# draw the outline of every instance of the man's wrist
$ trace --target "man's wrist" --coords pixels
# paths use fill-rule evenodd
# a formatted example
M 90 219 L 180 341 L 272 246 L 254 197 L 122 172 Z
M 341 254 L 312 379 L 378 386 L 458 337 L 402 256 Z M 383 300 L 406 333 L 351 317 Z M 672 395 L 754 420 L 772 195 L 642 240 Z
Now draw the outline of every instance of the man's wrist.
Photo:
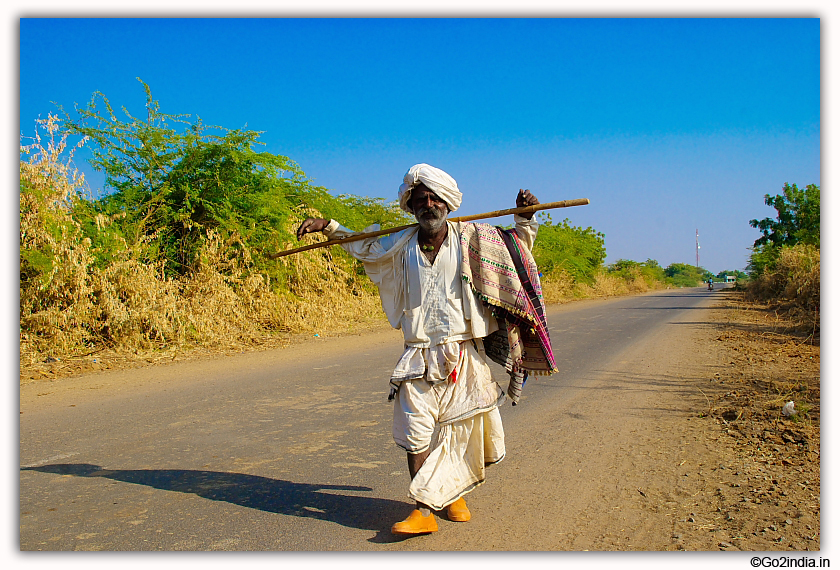
M 326 225 L 321 231 L 329 238 L 332 234 L 336 232 L 341 225 L 335 220 L 331 219 L 328 220 Z

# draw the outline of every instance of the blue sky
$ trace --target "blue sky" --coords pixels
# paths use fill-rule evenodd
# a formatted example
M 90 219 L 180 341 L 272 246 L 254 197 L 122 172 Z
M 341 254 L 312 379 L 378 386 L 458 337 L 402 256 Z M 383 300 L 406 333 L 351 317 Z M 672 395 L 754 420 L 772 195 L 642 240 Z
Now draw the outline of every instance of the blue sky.
M 197 115 L 207 124 L 262 131 L 266 150 L 293 158 L 314 182 L 336 192 L 394 198 L 405 170 L 422 161 L 449 171 L 464 192 L 463 215 L 512 206 L 518 188 L 528 188 L 544 202 L 586 197 L 591 205 L 551 212 L 555 222 L 568 216 L 573 224 L 605 232 L 608 260 L 653 258 L 662 264 L 695 262 L 695 229 L 700 231 L 700 264 L 714 272 L 745 267 L 749 248 L 760 234 L 747 221 L 775 214 L 763 204 L 764 193 L 779 194 L 784 183 L 820 184 L 820 22 L 819 18 L 730 19 L 53 19 L 20 19 L 20 132 L 31 135 L 36 117 L 87 102 L 95 91 L 102 91 L 114 105 L 142 115 L 145 99 L 138 77 L 148 84 L 164 112 Z M 101 176 L 90 176 L 93 186 L 101 185 Z

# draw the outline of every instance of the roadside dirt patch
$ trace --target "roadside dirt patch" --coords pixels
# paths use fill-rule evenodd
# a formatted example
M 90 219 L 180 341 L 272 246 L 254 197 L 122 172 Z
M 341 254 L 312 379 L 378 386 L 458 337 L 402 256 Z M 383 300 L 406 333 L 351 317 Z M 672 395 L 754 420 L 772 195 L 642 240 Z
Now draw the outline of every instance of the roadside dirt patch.
M 746 302 L 741 292 L 720 292 L 722 300 L 711 312 L 713 324 L 709 343 L 723 349 L 724 365 L 701 389 L 709 406 L 699 414 L 707 433 L 706 437 L 718 459 L 694 470 L 685 477 L 695 479 L 705 498 L 679 519 L 674 535 L 677 549 L 704 550 L 712 546 L 725 550 L 818 550 L 820 546 L 820 361 L 819 330 L 805 330 L 767 305 Z M 784 405 L 792 400 L 797 414 L 787 417 L 782 410 Z M 709 536 L 703 540 L 697 530 L 706 530 Z

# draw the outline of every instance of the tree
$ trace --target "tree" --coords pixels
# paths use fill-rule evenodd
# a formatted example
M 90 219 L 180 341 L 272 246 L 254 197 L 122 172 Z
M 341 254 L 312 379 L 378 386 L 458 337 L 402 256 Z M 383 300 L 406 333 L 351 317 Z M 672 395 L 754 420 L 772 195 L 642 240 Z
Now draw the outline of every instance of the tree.
M 819 246 L 820 240 L 820 187 L 812 184 L 803 189 L 799 189 L 796 184 L 791 185 L 784 183 L 783 193 L 773 196 L 766 194 L 764 200 L 766 205 L 773 207 L 777 213 L 775 220 L 769 217 L 761 220 L 754 219 L 749 222 L 751 227 L 759 229 L 763 235 L 753 243 L 755 247 L 770 245 L 777 247 L 802 243 Z
M 147 262 L 163 261 L 167 274 L 181 275 L 194 269 L 199 261 L 197 255 L 208 231 L 217 232 L 230 247 L 231 254 L 249 257 L 244 244 L 275 249 L 291 237 L 286 226 L 292 209 L 301 206 L 303 194 L 317 190 L 309 186 L 300 168 L 287 157 L 256 151 L 259 133 L 247 130 L 230 130 L 202 125 L 201 119 L 189 120 L 189 115 L 170 115 L 162 113 L 148 86 L 141 81 L 146 93 L 147 118 L 135 118 L 123 107 L 127 120 L 118 119 L 107 98 L 96 92 L 88 105 L 78 110 L 79 118 L 67 121 L 67 131 L 89 137 L 93 150 L 92 166 L 105 173 L 109 194 L 96 202 L 80 205 L 79 216 L 84 206 L 90 210 L 86 227 L 96 246 L 105 236 L 93 222 L 97 214 L 120 219 L 119 229 L 128 244 L 144 243 Z M 101 243 L 103 252 L 110 249 Z
M 782 193 L 774 196 L 765 195 L 764 202 L 776 210 L 776 218 L 752 219 L 749 223 L 751 227 L 759 229 L 763 235 L 755 241 L 747 270 L 755 275 L 760 274 L 765 268 L 773 266 L 778 258 L 781 248 L 793 246 L 800 243 L 820 247 L 820 187 L 811 183 L 804 189 L 799 189 L 796 184 L 790 185 L 785 182 Z
M 665 274 L 671 284 L 681 287 L 694 287 L 699 286 L 700 282 L 705 281 L 712 277 L 712 273 L 703 268 L 683 263 L 673 263 L 664 269 Z
M 748 278 L 748 274 L 742 271 L 738 270 L 725 270 L 718 273 L 715 277 L 721 280 L 725 280 L 727 276 L 734 276 L 736 280 L 740 280 Z
M 297 164 L 287 157 L 257 150 L 260 132 L 204 126 L 200 118 L 162 113 L 158 102 L 153 99 L 149 86 L 141 81 L 146 95 L 146 117 L 136 118 L 123 108 L 126 119 L 120 119 L 104 94 L 96 92 L 88 105 L 77 109 L 78 117 L 67 119 L 66 132 L 87 137 L 93 152 L 92 166 L 106 175 L 107 195 L 98 200 L 79 202 L 75 213 L 95 248 L 98 263 L 106 265 L 120 240 L 141 252 L 143 262 L 162 263 L 166 276 L 183 276 L 200 266 L 202 248 L 211 232 L 224 242 L 226 257 L 267 276 L 275 286 L 284 280 L 284 266 L 268 259 L 261 253 L 278 251 L 294 240 L 294 228 L 313 208 L 320 215 L 345 220 L 362 228 L 374 221 L 391 225 L 404 225 L 408 217 L 395 205 L 376 198 L 334 197 L 324 188 L 311 184 Z M 104 232 L 97 220 L 104 218 L 117 221 Z

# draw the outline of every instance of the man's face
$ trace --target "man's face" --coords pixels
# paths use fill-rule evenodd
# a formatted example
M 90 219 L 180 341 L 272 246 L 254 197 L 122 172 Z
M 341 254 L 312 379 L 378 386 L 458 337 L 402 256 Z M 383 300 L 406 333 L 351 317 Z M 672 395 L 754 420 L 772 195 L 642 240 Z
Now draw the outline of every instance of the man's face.
M 423 229 L 429 232 L 436 232 L 444 226 L 449 209 L 445 202 L 421 183 L 412 189 L 412 193 L 409 201 L 409 205 L 420 225 Z

